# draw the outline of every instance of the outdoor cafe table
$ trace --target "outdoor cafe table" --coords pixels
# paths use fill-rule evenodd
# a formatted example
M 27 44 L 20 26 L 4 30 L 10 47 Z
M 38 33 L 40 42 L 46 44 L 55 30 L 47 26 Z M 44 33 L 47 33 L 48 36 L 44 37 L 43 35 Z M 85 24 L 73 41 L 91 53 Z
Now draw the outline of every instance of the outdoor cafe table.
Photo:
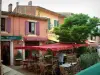
M 52 66 L 52 64 L 46 63 L 40 63 L 42 62 L 38 63 L 38 65 L 41 65 L 45 67 L 45 68 L 49 66 Z
M 71 62 L 73 63 L 66 63 L 59 66 L 62 67 L 63 67 L 65 71 L 71 72 L 72 66 L 78 63 L 74 62 Z
M 76 62 L 71 62 L 73 63 L 66 63 L 59 66 L 66 68 L 71 67 L 71 66 L 76 64 Z

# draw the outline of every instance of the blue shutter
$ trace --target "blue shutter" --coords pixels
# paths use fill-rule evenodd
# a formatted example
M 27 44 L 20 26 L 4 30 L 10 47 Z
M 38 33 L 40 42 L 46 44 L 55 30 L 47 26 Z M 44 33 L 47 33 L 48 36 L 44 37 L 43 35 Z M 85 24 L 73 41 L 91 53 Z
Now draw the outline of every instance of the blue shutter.
M 25 34 L 28 35 L 29 33 L 29 22 L 27 21 L 25 21 Z
M 40 35 L 40 23 L 38 22 L 36 22 L 36 35 Z
M 11 31 L 11 18 L 7 18 L 6 21 L 8 23 L 5 23 L 6 27 L 6 30 L 9 34 Z

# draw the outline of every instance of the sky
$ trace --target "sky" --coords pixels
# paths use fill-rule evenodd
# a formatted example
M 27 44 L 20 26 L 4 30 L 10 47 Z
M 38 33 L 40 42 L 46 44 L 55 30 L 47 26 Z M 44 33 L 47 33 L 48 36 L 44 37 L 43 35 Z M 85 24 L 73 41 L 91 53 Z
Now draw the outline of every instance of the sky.
M 32 5 L 40 6 L 53 11 L 56 12 L 65 12 L 78 13 L 82 13 L 87 14 L 92 17 L 95 16 L 95 17 L 99 17 L 100 19 L 100 9 L 99 4 L 100 6 L 100 0 L 31 0 L 32 1 Z M 8 4 L 11 3 L 13 4 L 13 10 L 15 8 L 16 4 L 16 2 L 19 2 L 19 5 L 28 5 L 28 3 L 30 0 L 2 0 L 2 9 L 3 11 L 7 11 L 8 9 Z

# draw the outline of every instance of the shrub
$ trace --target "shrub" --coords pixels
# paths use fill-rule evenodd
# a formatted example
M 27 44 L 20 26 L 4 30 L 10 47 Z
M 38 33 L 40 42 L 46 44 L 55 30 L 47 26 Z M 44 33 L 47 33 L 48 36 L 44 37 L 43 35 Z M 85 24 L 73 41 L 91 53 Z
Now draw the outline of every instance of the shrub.
M 82 54 L 87 53 L 93 53 L 97 52 L 96 48 L 94 47 L 89 48 L 87 47 L 81 47 L 76 49 L 77 57 L 80 57 Z
M 79 57 L 83 54 L 87 52 L 87 48 L 85 47 L 81 47 L 76 49 L 77 57 Z
M 97 52 L 92 53 L 94 52 L 90 53 L 86 53 L 81 55 L 79 59 L 80 61 L 80 65 L 82 69 L 84 69 L 93 65 L 98 62 L 99 57 L 97 53 Z

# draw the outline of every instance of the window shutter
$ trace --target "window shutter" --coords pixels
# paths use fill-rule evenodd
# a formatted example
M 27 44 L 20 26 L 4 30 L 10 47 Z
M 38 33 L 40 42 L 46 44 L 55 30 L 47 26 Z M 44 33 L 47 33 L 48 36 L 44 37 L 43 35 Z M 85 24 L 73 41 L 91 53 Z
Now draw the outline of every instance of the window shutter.
M 50 19 L 48 19 L 48 27 L 49 31 L 51 28 L 50 23 Z
M 59 27 L 59 21 L 57 21 L 57 27 Z
M 6 25 L 6 30 L 9 34 L 11 31 L 11 18 L 7 18 L 6 21 L 8 23 L 4 24 Z
M 54 21 L 54 27 L 58 26 L 57 25 L 57 21 L 55 19 Z
M 26 35 L 29 34 L 29 22 L 27 21 L 25 21 L 25 33 Z
M 38 22 L 36 22 L 36 35 L 40 35 L 40 23 Z

